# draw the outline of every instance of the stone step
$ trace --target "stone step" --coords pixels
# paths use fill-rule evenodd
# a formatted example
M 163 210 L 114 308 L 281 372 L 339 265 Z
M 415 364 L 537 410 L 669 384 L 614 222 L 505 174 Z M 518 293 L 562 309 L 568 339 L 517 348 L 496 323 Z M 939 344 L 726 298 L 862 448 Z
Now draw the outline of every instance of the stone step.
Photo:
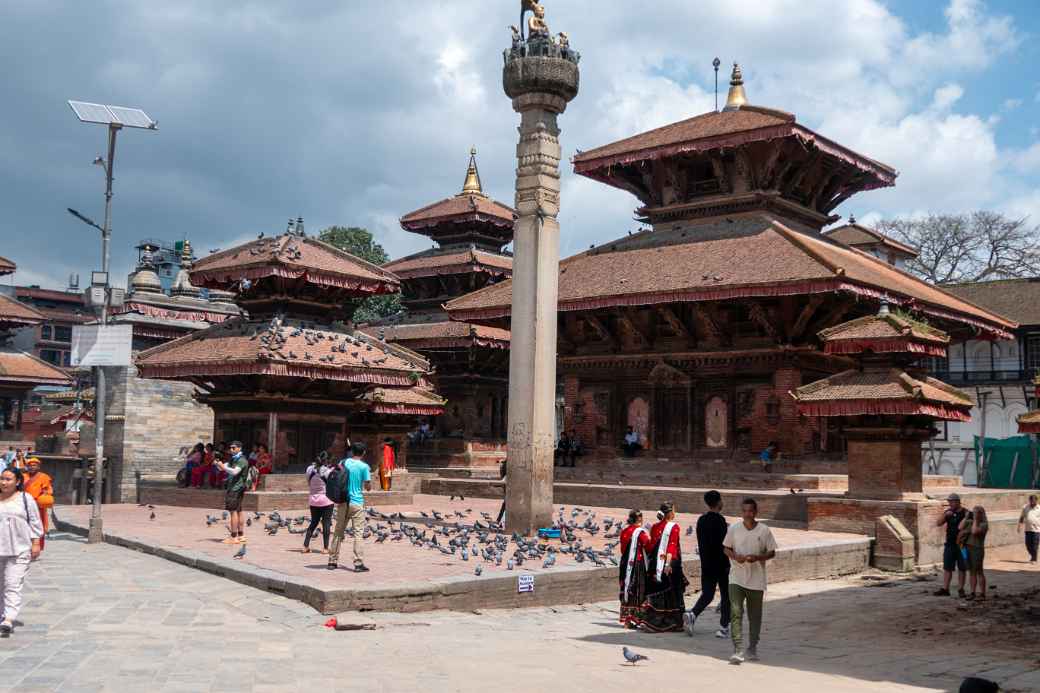
M 138 494 L 139 503 L 220 510 L 224 508 L 225 491 L 221 489 L 208 489 L 180 488 L 176 484 L 157 482 L 140 482 Z M 258 491 L 246 493 L 243 500 L 242 510 L 265 512 L 276 510 L 307 510 L 309 495 L 306 491 Z M 390 492 L 374 491 L 365 494 L 366 506 L 381 506 L 411 504 L 413 500 L 413 493 L 404 491 L 396 490 Z
M 494 466 L 492 467 L 422 467 L 414 470 L 415 473 L 420 473 L 429 478 L 434 477 L 464 479 L 483 479 L 496 480 L 501 478 L 500 466 Z
M 408 463 L 410 467 L 446 467 L 459 468 L 482 467 L 497 467 L 505 457 L 505 452 L 456 453 L 452 454 L 442 454 L 423 452 L 417 452 L 410 450 L 408 456 Z

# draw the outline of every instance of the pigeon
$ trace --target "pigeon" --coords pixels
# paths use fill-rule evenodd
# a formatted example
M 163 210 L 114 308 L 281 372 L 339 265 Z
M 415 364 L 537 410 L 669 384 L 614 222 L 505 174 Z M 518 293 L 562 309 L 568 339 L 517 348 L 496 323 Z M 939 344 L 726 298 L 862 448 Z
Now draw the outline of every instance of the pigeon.
M 692 535 L 694 529 L 692 525 L 687 527 L 686 531 L 686 535 L 688 536 Z
M 623 646 L 623 656 L 626 661 L 632 665 L 635 666 L 638 661 L 645 660 L 649 661 L 649 657 L 631 651 L 627 646 Z
M 483 570 L 482 566 L 478 564 L 475 568 L 474 573 L 476 576 L 480 576 L 482 574 L 482 570 Z
M 246 526 L 249 527 L 250 527 L 252 523 L 252 519 L 251 518 L 247 518 L 246 521 Z
M 238 552 L 233 555 L 233 559 L 242 559 L 246 554 L 246 544 L 242 544 Z
M 550 553 L 543 563 L 542 568 L 550 568 L 554 565 L 555 561 L 555 553 Z
M 514 569 L 515 565 L 515 561 L 511 559 L 507 561 L 507 570 L 513 571 L 512 570 Z
M 229 516 L 229 513 L 226 511 L 225 510 L 222 514 L 222 518 L 223 520 L 227 520 Z
M 154 511 L 150 513 L 150 517 L 149 518 L 150 520 L 154 520 L 156 517 L 156 515 Z

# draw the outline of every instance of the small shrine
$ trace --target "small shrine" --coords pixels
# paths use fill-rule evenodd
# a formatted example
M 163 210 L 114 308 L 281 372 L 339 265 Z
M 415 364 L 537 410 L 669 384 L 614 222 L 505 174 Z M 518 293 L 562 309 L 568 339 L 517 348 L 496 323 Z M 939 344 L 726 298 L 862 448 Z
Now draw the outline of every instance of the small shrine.
M 415 352 L 354 330 L 351 316 L 365 297 L 398 292 L 400 280 L 388 271 L 305 235 L 299 219 L 296 227 L 276 237 L 261 235 L 255 240 L 209 256 L 195 263 L 189 273 L 191 285 L 215 291 L 235 291 L 235 303 L 249 316 L 232 318 L 141 353 L 136 362 L 142 376 L 192 382 L 200 392 L 198 398 L 214 410 L 214 441 L 240 440 L 246 445 L 265 443 L 270 449 L 276 470 L 299 470 L 323 451 L 342 457 L 347 440 L 363 440 L 372 444 L 386 436 L 401 439 L 419 416 L 441 413 L 444 401 L 431 391 L 429 362 Z
M 800 415 L 808 417 L 839 417 L 843 423 L 841 434 L 847 443 L 849 498 L 900 500 L 924 499 L 920 444 L 934 435 L 934 422 L 938 420 L 968 421 L 974 403 L 969 395 L 925 374 L 913 364 L 926 356 L 945 357 L 949 339 L 946 334 L 905 316 L 892 313 L 885 304 L 877 315 L 862 317 L 818 332 L 825 353 L 850 357 L 855 363 L 854 367 L 798 388 L 792 392 Z

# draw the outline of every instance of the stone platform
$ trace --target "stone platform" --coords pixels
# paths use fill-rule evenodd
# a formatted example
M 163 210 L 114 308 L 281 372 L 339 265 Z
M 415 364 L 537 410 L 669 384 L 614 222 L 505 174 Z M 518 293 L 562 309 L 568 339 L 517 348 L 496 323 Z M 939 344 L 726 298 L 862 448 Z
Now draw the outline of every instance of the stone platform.
M 475 576 L 476 560 L 465 561 L 428 549 L 415 547 L 406 541 L 376 543 L 374 538 L 364 541 L 365 560 L 372 572 L 357 574 L 348 569 L 326 571 L 326 557 L 319 553 L 301 554 L 302 535 L 281 530 L 274 537 L 265 534 L 262 518 L 246 529 L 247 555 L 242 561 L 231 558 L 238 548 L 220 543 L 227 534 L 222 521 L 207 528 L 204 508 L 155 506 L 156 520 L 148 520 L 152 509 L 136 505 L 105 505 L 104 514 L 106 540 L 302 601 L 327 614 L 349 610 L 412 611 L 585 603 L 616 598 L 618 567 L 575 563 L 572 558 L 559 553 L 556 567 L 546 569 L 531 560 L 513 572 L 482 560 L 483 574 Z M 780 548 L 769 568 L 771 582 L 851 574 L 864 570 L 869 563 L 870 541 L 867 537 L 775 527 L 774 531 Z M 453 520 L 455 511 L 464 513 L 464 523 L 482 520 L 481 513 L 496 515 L 501 502 L 485 499 L 449 500 L 443 497 L 418 495 L 412 504 L 380 506 L 379 511 L 420 518 L 419 511 L 439 510 Z M 88 506 L 61 506 L 56 511 L 60 529 L 84 534 L 91 510 Z M 693 585 L 698 584 L 699 568 L 695 538 L 683 532 L 684 568 Z M 628 509 L 581 506 L 601 519 L 608 516 L 621 521 Z M 522 574 L 535 576 L 534 593 L 518 593 L 518 576 Z M 601 533 L 594 537 L 578 532 L 584 543 L 599 549 L 608 541 Z M 681 513 L 677 519 L 684 529 L 696 521 L 696 515 Z M 350 538 L 345 542 L 340 560 L 350 565 Z M 645 506 L 647 518 L 652 518 L 651 506 Z M 320 536 L 311 546 L 321 548 Z

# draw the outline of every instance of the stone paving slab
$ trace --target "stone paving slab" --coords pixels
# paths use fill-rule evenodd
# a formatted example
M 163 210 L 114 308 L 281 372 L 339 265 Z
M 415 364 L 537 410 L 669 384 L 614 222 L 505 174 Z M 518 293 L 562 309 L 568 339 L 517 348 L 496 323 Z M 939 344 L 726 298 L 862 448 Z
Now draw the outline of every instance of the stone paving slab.
M 414 610 L 592 602 L 615 594 L 618 568 L 576 564 L 570 556 L 558 555 L 557 566 L 547 569 L 530 560 L 514 571 L 481 560 L 482 576 L 474 575 L 477 560 L 464 561 L 403 542 L 376 543 L 374 537 L 363 542 L 365 559 L 372 572 L 358 574 L 347 568 L 328 572 L 326 557 L 319 553 L 301 554 L 302 535 L 289 534 L 284 528 L 272 537 L 263 530 L 264 517 L 246 529 L 247 553 L 242 561 L 231 558 L 238 548 L 220 543 L 226 535 L 223 521 L 206 527 L 206 510 L 166 506 L 106 505 L 103 511 L 107 541 L 303 601 L 326 613 L 347 610 Z M 799 579 L 855 573 L 867 568 L 870 539 L 854 535 L 774 528 L 780 550 L 775 566 L 776 579 Z M 420 511 L 430 514 L 436 509 L 452 520 L 456 511 L 466 515 L 460 522 L 487 521 L 480 514 L 497 515 L 499 503 L 485 499 L 450 500 L 439 496 L 417 496 L 415 505 L 379 507 L 379 511 L 418 517 Z M 89 519 L 89 506 L 66 506 L 56 509 L 61 529 L 84 533 Z M 695 537 L 682 532 L 686 572 L 695 583 L 699 573 Z M 533 595 L 518 593 L 517 573 L 532 573 L 544 588 Z M 628 512 L 617 508 L 583 508 L 599 517 L 621 518 Z M 601 549 L 608 540 L 601 533 L 594 537 L 578 532 L 585 544 Z M 351 541 L 348 537 L 341 552 L 341 562 L 351 565 Z M 680 514 L 677 520 L 683 528 L 695 523 L 696 515 Z M 319 537 L 311 548 L 322 546 Z
M 78 537 L 56 534 L 28 575 L 22 628 L 0 643 L 0 691 L 119 692 L 381 691 L 385 692 L 590 691 L 605 693 L 676 689 L 717 693 L 801 693 L 934 692 L 955 690 L 963 676 L 986 672 L 1011 693 L 1040 690 L 1035 653 L 1012 644 L 1032 641 L 976 621 L 988 607 L 929 596 L 937 578 L 864 580 L 861 576 L 771 584 L 767 593 L 761 663 L 728 666 L 729 642 L 712 637 L 716 614 L 707 610 L 693 639 L 680 634 L 653 635 L 624 630 L 617 623 L 617 602 L 523 609 L 366 614 L 375 631 L 338 632 L 321 627 L 326 618 L 305 605 L 151 556 L 110 545 L 87 546 Z M 991 582 L 1005 595 L 1037 584 L 1040 570 L 1002 549 L 990 564 Z M 623 664 L 619 652 L 624 645 L 651 658 L 634 668 Z M 329 667 L 331 652 L 344 663 L 341 672 Z M 933 627 L 933 634 L 907 633 L 921 627 Z

